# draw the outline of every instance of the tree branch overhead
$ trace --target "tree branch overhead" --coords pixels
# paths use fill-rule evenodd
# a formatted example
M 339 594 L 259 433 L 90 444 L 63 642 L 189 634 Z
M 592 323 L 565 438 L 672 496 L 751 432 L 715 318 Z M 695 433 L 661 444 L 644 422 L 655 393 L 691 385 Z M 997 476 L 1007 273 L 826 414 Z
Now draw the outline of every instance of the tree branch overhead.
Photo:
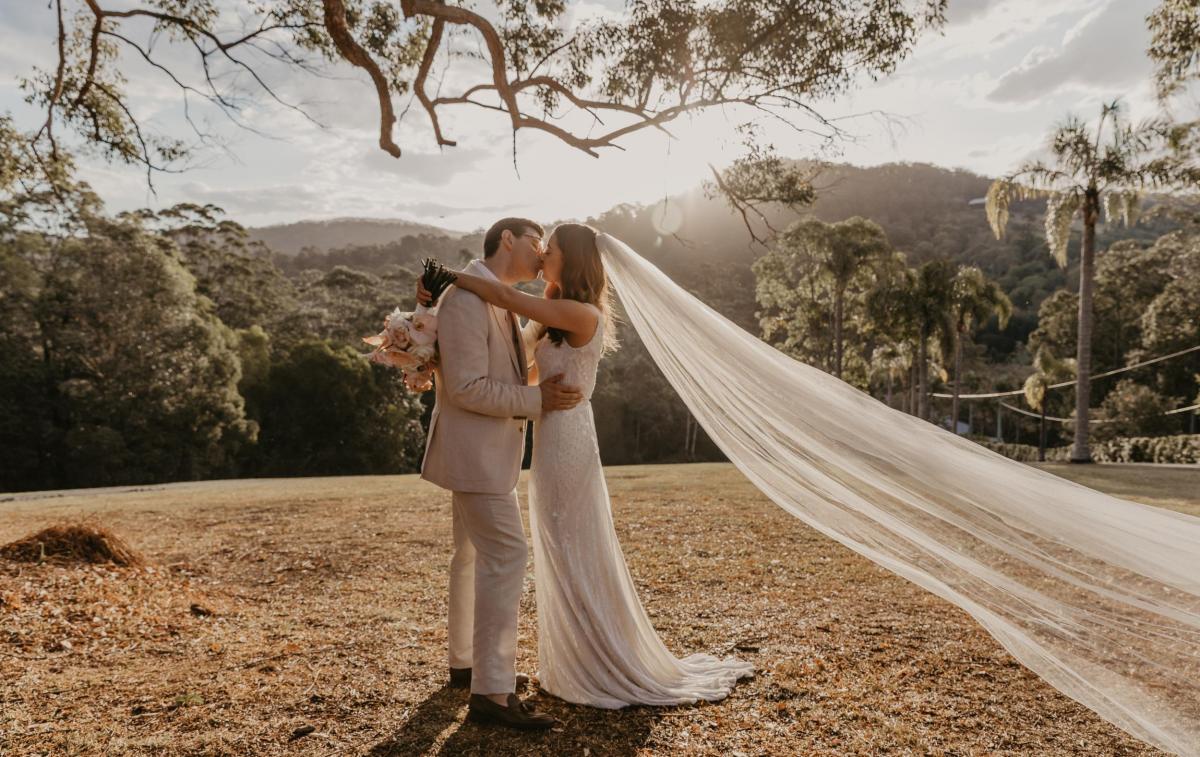
M 459 142 L 444 132 L 441 115 L 446 108 L 469 106 L 506 113 L 513 135 L 523 129 L 539 131 L 595 158 L 643 129 L 662 130 L 682 115 L 714 107 L 739 107 L 785 119 L 830 124 L 807 103 L 846 90 L 860 74 L 876 77 L 887 73 L 908 54 L 920 33 L 943 24 L 946 0 L 848 0 L 839 3 L 787 0 L 767 6 L 755 0 L 630 0 L 622 18 L 586 19 L 567 27 L 571 12 L 564 0 L 498 0 L 481 9 L 433 0 L 266 0 L 242 18 L 231 32 L 212 0 L 110 8 L 101 0 L 75 0 L 77 13 L 70 13 L 71 0 L 55 0 L 62 19 L 55 72 L 37 71 L 25 84 L 32 98 L 45 108 L 46 124 L 32 139 L 54 149 L 54 123 L 64 123 L 109 156 L 157 170 L 187 155 L 191 147 L 135 123 L 133 111 L 122 109 L 126 52 L 147 62 L 186 94 L 197 93 L 234 120 L 241 101 L 236 85 L 212 66 L 218 61 L 246 78 L 254 91 L 309 117 L 306 111 L 281 99 L 265 76 L 268 63 L 308 76 L 316 71 L 302 56 L 313 54 L 334 65 L 345 62 L 367 73 L 379 111 L 379 148 L 398 159 L 394 95 L 412 92 L 429 118 L 436 145 L 450 148 Z M 457 77 L 462 94 L 430 93 L 428 80 L 441 57 L 457 76 L 471 70 L 456 64 L 483 60 L 487 72 L 475 82 Z M 160 37 L 191 50 L 197 58 L 204 92 L 188 82 L 186 72 L 152 54 L 152 41 Z M 480 42 L 478 50 L 448 43 L 463 36 Z

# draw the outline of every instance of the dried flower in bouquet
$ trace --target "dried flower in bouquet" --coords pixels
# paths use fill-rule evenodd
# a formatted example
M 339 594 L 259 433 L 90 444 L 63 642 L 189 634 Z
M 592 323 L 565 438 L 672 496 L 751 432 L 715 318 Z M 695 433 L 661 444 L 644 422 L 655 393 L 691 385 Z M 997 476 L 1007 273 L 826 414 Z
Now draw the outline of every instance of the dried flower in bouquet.
M 456 279 L 456 275 L 433 259 L 425 259 L 420 283 L 433 296 L 428 306 L 418 305 L 413 312 L 404 312 L 397 308 L 384 319 L 383 331 L 376 335 L 362 338 L 364 342 L 376 348 L 365 357 L 373 362 L 403 370 L 405 384 L 411 391 L 422 392 L 432 389 L 432 379 L 437 357 L 437 300 Z

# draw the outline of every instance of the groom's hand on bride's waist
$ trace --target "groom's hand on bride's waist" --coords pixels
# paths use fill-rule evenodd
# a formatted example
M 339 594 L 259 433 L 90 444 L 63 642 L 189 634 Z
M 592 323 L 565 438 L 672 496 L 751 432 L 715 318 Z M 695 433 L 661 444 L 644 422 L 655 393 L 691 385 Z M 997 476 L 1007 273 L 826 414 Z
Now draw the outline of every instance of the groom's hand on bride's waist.
M 542 408 L 543 412 L 557 410 L 566 410 L 578 405 L 583 399 L 582 392 L 576 387 L 561 384 L 563 374 L 559 373 L 541 382 L 539 386 L 541 393 Z

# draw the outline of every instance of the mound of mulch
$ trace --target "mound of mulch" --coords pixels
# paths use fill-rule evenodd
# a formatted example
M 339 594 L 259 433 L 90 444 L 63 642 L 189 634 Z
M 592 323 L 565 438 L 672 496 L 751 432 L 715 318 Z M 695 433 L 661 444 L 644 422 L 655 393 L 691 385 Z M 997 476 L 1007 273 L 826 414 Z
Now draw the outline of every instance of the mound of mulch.
M 21 562 L 41 562 L 49 560 L 98 564 L 112 564 L 131 567 L 142 566 L 146 562 L 126 542 L 107 528 L 95 524 L 69 523 L 49 527 L 0 547 L 0 558 Z

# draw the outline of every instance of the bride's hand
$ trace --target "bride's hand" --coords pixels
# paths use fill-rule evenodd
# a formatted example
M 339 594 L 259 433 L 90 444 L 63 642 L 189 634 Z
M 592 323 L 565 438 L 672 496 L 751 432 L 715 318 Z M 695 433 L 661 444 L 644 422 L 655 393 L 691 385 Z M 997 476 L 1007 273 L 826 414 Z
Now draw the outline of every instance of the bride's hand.
M 417 279 L 417 293 L 416 297 L 418 305 L 428 306 L 432 298 L 431 293 L 426 290 L 423 285 L 420 276 Z

